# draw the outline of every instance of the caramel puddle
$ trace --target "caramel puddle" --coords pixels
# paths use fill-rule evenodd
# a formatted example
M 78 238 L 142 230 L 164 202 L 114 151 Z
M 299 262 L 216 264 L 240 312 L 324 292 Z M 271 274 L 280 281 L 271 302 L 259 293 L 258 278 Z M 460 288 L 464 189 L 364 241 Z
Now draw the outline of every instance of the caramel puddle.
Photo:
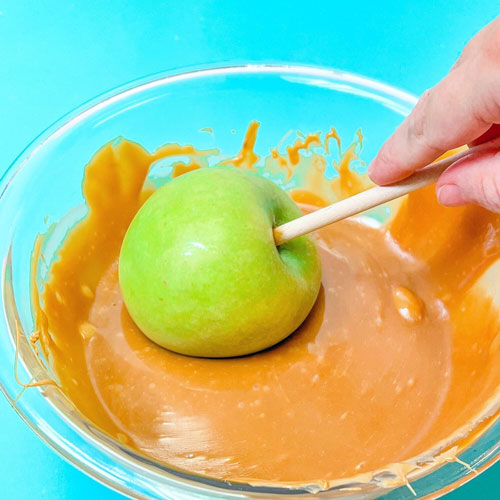
M 218 151 L 202 152 L 190 146 L 166 145 L 151 155 L 138 145 L 124 140 L 102 147 L 85 170 L 84 193 L 89 209 L 87 216 L 71 229 L 50 268 L 49 278 L 35 298 L 35 315 L 42 346 L 63 391 L 88 419 L 123 443 L 168 464 L 222 479 L 243 480 L 254 483 L 317 484 L 325 488 L 354 477 L 369 481 L 377 470 L 388 467 L 402 484 L 413 467 L 412 456 L 427 455 L 430 460 L 450 460 L 450 454 L 432 457 L 455 441 L 451 436 L 460 430 L 463 444 L 471 439 L 475 416 L 496 396 L 500 375 L 499 323 L 497 308 L 475 283 L 500 254 L 499 216 L 476 207 L 446 209 L 437 205 L 432 188 L 417 192 L 401 203 L 389 226 L 377 230 L 353 221 L 342 222 L 318 232 L 323 265 L 323 288 L 317 303 L 306 322 L 291 338 L 270 350 L 240 359 L 214 360 L 188 358 L 163 350 L 146 339 L 133 323 L 123 305 L 117 278 L 117 259 L 122 238 L 135 213 L 157 185 L 147 177 L 153 162 L 183 154 L 189 161 L 173 163 L 171 177 L 208 165 L 208 159 Z M 254 149 L 258 125 L 251 124 L 241 152 L 225 163 L 252 170 L 263 170 L 280 179 L 297 202 L 318 207 L 368 188 L 370 183 L 351 169 L 361 150 L 361 134 L 344 152 L 333 128 L 322 142 L 319 134 L 311 134 L 288 147 L 285 155 L 274 149 L 261 165 Z M 328 139 L 335 138 L 340 154 L 337 162 L 328 163 Z M 329 179 L 326 174 L 330 167 L 339 174 Z

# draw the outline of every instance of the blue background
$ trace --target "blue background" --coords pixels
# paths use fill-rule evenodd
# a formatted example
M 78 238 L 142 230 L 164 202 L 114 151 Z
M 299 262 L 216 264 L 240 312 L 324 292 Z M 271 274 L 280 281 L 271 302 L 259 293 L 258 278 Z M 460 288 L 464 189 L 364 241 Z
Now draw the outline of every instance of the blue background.
M 500 12 L 499 0 L 395 1 L 292 1 L 253 0 L 249 2 L 234 0 L 218 1 L 88 0 L 77 2 L 66 0 L 0 0 L 0 174 L 38 133 L 63 114 L 95 95 L 135 78 L 163 70 L 216 62 L 291 62 L 332 66 L 378 79 L 419 94 L 443 77 L 471 36 Z M 2 498 L 53 500 L 93 498 L 108 500 L 124 498 L 98 484 L 67 464 L 37 439 L 0 396 L 0 474 Z M 449 496 L 446 500 L 498 498 L 500 487 L 500 464 Z

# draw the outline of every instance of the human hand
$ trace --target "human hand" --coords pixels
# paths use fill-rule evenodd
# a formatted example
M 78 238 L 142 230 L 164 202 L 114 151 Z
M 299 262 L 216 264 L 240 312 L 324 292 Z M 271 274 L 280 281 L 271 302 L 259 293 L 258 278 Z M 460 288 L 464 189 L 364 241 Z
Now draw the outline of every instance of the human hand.
M 385 185 L 402 179 L 431 162 L 448 150 L 466 144 L 475 145 L 500 136 L 500 16 L 476 35 L 465 47 L 462 54 L 447 76 L 433 88 L 425 92 L 411 113 L 382 147 L 369 167 L 369 176 L 375 183 Z M 439 202 L 450 207 L 474 203 L 500 214 L 500 151 L 485 151 L 473 154 L 457 162 L 440 176 L 436 188 Z

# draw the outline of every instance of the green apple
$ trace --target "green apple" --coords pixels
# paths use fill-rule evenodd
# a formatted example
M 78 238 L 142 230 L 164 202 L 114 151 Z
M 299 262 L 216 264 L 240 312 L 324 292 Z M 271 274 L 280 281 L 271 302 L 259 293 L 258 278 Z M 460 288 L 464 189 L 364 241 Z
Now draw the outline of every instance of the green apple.
M 231 357 L 253 353 L 272 346 L 288 336 L 303 322 L 313 306 L 319 291 L 321 276 L 320 260 L 315 242 L 310 236 L 304 236 L 277 247 L 273 239 L 272 228 L 302 215 L 301 211 L 286 193 L 271 181 L 233 167 L 213 167 L 190 172 L 170 182 L 153 194 L 136 215 L 127 232 L 122 245 L 119 263 L 119 279 L 124 300 L 129 313 L 143 333 L 156 343 L 178 353 L 203 357 Z

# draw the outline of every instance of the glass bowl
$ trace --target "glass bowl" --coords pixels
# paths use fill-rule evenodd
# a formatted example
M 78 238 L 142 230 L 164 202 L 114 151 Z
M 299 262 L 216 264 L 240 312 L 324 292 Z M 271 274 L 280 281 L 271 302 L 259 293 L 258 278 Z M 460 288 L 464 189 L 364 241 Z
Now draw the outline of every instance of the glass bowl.
M 291 129 L 305 132 L 326 131 L 333 125 L 348 142 L 360 126 L 365 137 L 363 158 L 368 164 L 386 138 L 410 111 L 416 101 L 415 97 L 387 85 L 358 76 L 328 69 L 291 66 L 252 65 L 245 66 L 197 69 L 182 73 L 165 73 L 134 82 L 97 98 L 65 116 L 35 139 L 8 169 L 0 183 L 0 254 L 2 261 L 2 280 L 0 334 L 0 387 L 12 406 L 37 435 L 62 456 L 84 472 L 119 492 L 140 499 L 319 498 L 363 498 L 414 499 L 413 493 L 405 486 L 388 490 L 375 481 L 371 484 L 353 484 L 319 492 L 260 487 L 218 481 L 171 468 L 139 454 L 110 438 L 86 420 L 63 394 L 51 385 L 23 390 L 15 378 L 16 343 L 18 347 L 17 375 L 23 381 L 47 379 L 51 375 L 34 354 L 27 336 L 33 325 L 30 295 L 30 259 L 36 235 L 46 232 L 51 221 L 59 221 L 69 212 L 81 214 L 84 209 L 81 188 L 84 166 L 102 145 L 120 135 L 137 142 L 151 151 L 165 142 L 190 143 L 206 149 L 214 146 L 214 136 L 199 130 L 208 126 L 215 132 L 217 146 L 224 154 L 234 154 L 239 150 L 245 130 L 253 119 L 261 122 L 256 153 L 266 153 Z M 418 498 L 434 498 L 457 487 L 476 475 L 472 470 L 459 463 L 450 462 L 410 478 Z M 459 458 L 479 472 L 500 458 L 500 423 L 496 420 Z

